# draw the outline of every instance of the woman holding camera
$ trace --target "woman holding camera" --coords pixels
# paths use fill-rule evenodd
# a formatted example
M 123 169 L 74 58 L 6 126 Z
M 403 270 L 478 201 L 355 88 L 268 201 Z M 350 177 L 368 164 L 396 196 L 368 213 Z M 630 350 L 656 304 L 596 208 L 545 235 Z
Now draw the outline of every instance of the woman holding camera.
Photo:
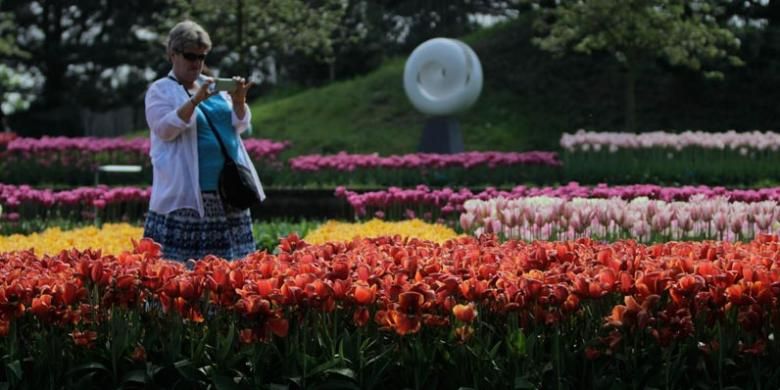
M 213 89 L 214 79 L 203 75 L 205 59 L 211 47 L 210 36 L 199 24 L 186 20 L 173 27 L 167 38 L 167 56 L 173 66 L 167 76 L 156 81 L 149 87 L 145 97 L 145 114 L 151 133 L 151 147 L 150 152 L 153 168 L 153 182 L 149 209 L 144 228 L 144 236 L 152 239 L 162 245 L 163 258 L 184 261 L 214 255 L 227 259 L 241 258 L 255 250 L 249 209 L 236 209 L 223 203 L 217 192 L 218 178 L 226 160 L 225 153 L 236 163 L 249 169 L 262 200 L 264 195 L 260 181 L 239 135 L 249 128 L 251 116 L 246 100 L 246 93 L 253 83 L 236 76 L 231 90 L 221 92 Z M 224 153 L 217 137 L 217 133 L 224 146 Z

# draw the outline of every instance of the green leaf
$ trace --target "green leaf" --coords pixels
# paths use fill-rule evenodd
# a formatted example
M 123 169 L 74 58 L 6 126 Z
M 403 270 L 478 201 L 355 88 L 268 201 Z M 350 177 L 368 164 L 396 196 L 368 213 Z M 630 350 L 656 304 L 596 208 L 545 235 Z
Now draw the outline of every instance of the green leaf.
M 23 375 L 21 364 L 21 363 L 18 359 L 6 364 L 6 366 L 14 375 L 16 379 L 21 380 Z
M 68 371 L 65 375 L 71 375 L 82 372 L 87 371 L 97 372 L 98 371 L 110 372 L 110 369 L 104 365 L 96 362 L 92 362 L 75 367 Z
M 231 321 L 228 331 L 227 335 L 224 337 L 219 337 L 217 356 L 218 362 L 223 362 L 227 360 L 227 358 L 231 351 L 231 349 L 235 335 L 235 323 Z
M 146 384 L 149 379 L 145 370 L 137 369 L 139 370 L 133 370 L 126 373 L 122 378 L 121 382 L 122 384 L 131 383 L 139 383 Z
M 307 378 L 312 377 L 331 369 L 341 362 L 337 359 L 333 359 L 324 363 L 323 363 L 309 371 L 308 371 L 306 376 Z
M 344 379 L 331 379 L 321 384 L 311 387 L 314 389 L 322 390 L 326 390 L 333 389 L 331 390 L 349 389 L 360 390 L 360 387 L 355 383 L 351 381 Z
M 389 353 L 393 350 L 389 349 L 386 349 L 381 353 L 366 361 L 365 366 L 369 366 L 383 358 Z
M 516 329 L 513 333 L 509 335 L 508 343 L 512 351 L 524 357 L 527 353 L 527 341 L 526 337 L 524 333 L 521 329 Z
M 497 354 L 502 343 L 501 341 L 498 341 L 494 346 L 489 352 L 489 356 L 492 358 L 490 359 L 495 358 L 495 357 Z
M 182 375 L 182 377 L 188 380 L 196 380 L 197 372 L 193 366 L 192 362 L 188 359 L 184 359 L 174 363 L 174 366 L 178 372 Z
M 325 370 L 326 375 L 327 374 L 332 374 L 344 377 L 351 379 L 356 379 L 357 375 L 356 374 L 352 369 L 348 368 L 342 368 L 340 369 L 331 369 Z
M 523 389 L 534 389 L 537 387 L 532 383 L 526 379 L 521 377 L 516 377 L 514 381 L 514 389 L 518 390 Z
M 242 388 L 231 378 L 223 375 L 216 375 L 212 377 L 214 385 L 217 390 L 237 390 Z
M 96 373 L 96 371 L 91 371 L 85 375 L 81 376 L 78 381 L 74 384 L 73 388 L 90 388 L 94 387 L 94 383 L 92 383 L 92 380 Z

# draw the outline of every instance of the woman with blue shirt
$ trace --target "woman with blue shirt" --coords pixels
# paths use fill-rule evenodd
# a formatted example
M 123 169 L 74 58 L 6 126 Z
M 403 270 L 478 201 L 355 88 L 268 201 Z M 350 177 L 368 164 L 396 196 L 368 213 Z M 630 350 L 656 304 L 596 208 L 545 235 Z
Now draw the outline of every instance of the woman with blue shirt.
M 252 117 L 246 101 L 246 93 L 253 83 L 235 76 L 236 88 L 229 92 L 211 92 L 209 86 L 214 80 L 202 74 L 205 59 L 211 47 L 210 36 L 200 25 L 191 21 L 185 21 L 175 25 L 168 35 L 167 54 L 172 64 L 172 69 L 167 76 L 156 81 L 149 87 L 145 97 L 146 118 L 151 131 L 151 156 L 153 168 L 153 180 L 149 211 L 145 222 L 144 235 L 161 244 L 163 258 L 184 261 L 214 255 L 227 259 L 240 259 L 255 250 L 249 209 L 239 210 L 222 203 L 217 192 L 217 182 L 225 160 L 215 133 L 219 134 L 230 157 L 250 170 L 261 197 L 265 198 L 260 181 L 239 135 L 248 129 Z

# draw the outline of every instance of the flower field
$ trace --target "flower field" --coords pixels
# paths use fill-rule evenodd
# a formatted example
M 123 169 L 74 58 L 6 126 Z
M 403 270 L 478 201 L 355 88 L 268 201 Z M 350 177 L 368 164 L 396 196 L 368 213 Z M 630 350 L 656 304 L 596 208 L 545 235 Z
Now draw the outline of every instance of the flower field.
M 557 242 L 500 241 L 486 234 L 480 238 L 463 237 L 437 244 L 429 241 L 383 237 L 312 246 L 292 235 L 281 241 L 276 255 L 261 251 L 232 263 L 210 256 L 197 262 L 193 269 L 159 259 L 159 246 L 145 240 L 118 256 L 73 250 L 42 258 L 26 251 L 0 254 L 2 275 L 0 328 L 7 383 L 63 383 L 69 386 L 109 387 L 156 383 L 166 387 L 183 385 L 201 387 L 222 381 L 244 388 L 290 383 L 306 388 L 325 384 L 364 388 L 399 388 L 502 387 L 509 382 L 531 387 L 605 387 L 611 383 L 623 387 L 725 387 L 749 382 L 764 388 L 777 388 L 778 345 L 774 335 L 780 322 L 777 300 L 780 275 L 776 266 L 780 252 L 777 236 L 760 236 L 750 243 L 704 242 L 642 245 L 632 241 L 598 243 L 588 239 Z
M 775 133 L 674 134 L 619 135 L 582 132 L 562 139 L 561 161 L 556 152 L 473 152 L 451 155 L 412 154 L 393 156 L 347 154 L 280 157 L 289 143 L 265 140 L 248 143 L 267 188 L 327 188 L 352 216 L 349 221 L 295 218 L 279 221 L 264 220 L 261 207 L 252 226 L 258 251 L 232 263 L 211 255 L 182 264 L 162 259 L 159 245 L 140 236 L 150 191 L 148 178 L 127 178 L 97 186 L 85 186 L 96 163 L 144 163 L 149 144 L 133 140 L 110 140 L 0 138 L 0 293 L 0 388 L 115 388 L 278 389 L 319 388 L 362 389 L 409 388 L 419 389 L 496 388 L 534 389 L 625 388 L 780 388 L 780 301 L 780 189 L 773 180 Z M 711 164 L 722 176 L 686 181 L 673 178 Z M 666 163 L 672 182 L 646 173 Z M 664 157 L 663 163 L 629 164 L 636 158 Z M 586 184 L 606 171 L 602 184 Z M 559 184 L 569 174 L 580 180 Z

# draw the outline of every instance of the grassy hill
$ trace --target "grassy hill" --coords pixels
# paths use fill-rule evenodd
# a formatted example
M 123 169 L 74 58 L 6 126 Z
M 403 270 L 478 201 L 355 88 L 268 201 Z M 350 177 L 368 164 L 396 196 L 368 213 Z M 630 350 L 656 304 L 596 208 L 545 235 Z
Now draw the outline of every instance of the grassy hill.
M 463 39 L 475 50 L 482 63 L 485 81 L 480 99 L 470 110 L 458 116 L 467 150 L 493 150 L 514 151 L 557 148 L 560 134 L 581 129 L 622 131 L 623 117 L 623 74 L 614 61 L 607 55 L 554 57 L 534 47 L 529 40 L 533 34 L 529 20 L 523 18 L 480 31 Z M 310 153 L 333 153 L 343 150 L 355 153 L 408 153 L 416 150 L 425 120 L 408 102 L 402 87 L 402 77 L 405 58 L 394 58 L 367 75 L 278 98 L 264 98 L 252 103 L 254 137 L 294 141 L 290 155 Z M 764 58 L 759 52 L 742 56 L 749 63 L 746 67 L 726 70 L 726 81 L 706 80 L 694 72 L 668 66 L 661 62 L 647 64 L 641 70 L 637 88 L 637 116 L 641 131 L 698 129 L 707 131 L 777 129 L 777 117 L 773 102 L 778 101 L 778 63 Z
M 397 58 L 386 62 L 382 67 L 365 76 L 302 92 L 279 99 L 265 99 L 251 105 L 256 137 L 292 140 L 294 145 L 293 154 L 310 153 L 334 153 L 342 150 L 361 153 L 378 152 L 383 154 L 412 152 L 416 150 L 426 117 L 418 112 L 409 102 L 403 90 L 402 79 L 405 59 Z M 534 105 L 529 97 L 516 94 L 510 89 L 498 88 L 489 67 L 485 71 L 485 83 L 479 100 L 469 111 L 458 115 L 467 150 L 521 150 L 540 146 L 555 147 L 555 142 L 550 143 L 549 139 L 531 144 L 528 138 L 537 138 L 534 130 L 546 122 L 547 128 L 552 127 L 556 113 Z M 478 51 L 480 42 L 488 41 L 505 32 L 505 26 L 483 31 L 465 39 Z M 491 54 L 477 52 L 483 65 Z M 558 126 L 562 130 L 568 130 L 563 126 Z

